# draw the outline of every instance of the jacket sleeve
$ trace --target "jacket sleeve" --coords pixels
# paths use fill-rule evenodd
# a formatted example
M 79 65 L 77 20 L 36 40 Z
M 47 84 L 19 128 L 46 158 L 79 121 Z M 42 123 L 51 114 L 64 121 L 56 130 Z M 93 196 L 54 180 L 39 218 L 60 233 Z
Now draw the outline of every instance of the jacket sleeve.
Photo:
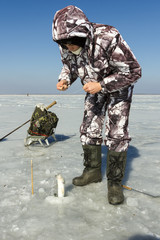
M 59 76 L 58 81 L 65 80 L 68 82 L 68 86 L 70 86 L 77 78 L 78 77 L 74 70 L 72 71 L 68 61 L 65 58 L 64 60 L 63 53 L 61 50 L 61 58 L 63 65 L 61 72 Z
M 70 76 L 69 78 L 70 74 L 70 71 L 67 65 L 65 64 L 64 63 L 60 74 L 59 77 L 58 81 L 65 80 L 69 83 L 68 84 L 69 86 L 71 81 L 70 80 Z
M 117 34 L 113 39 L 108 49 L 107 48 L 108 60 L 109 68 L 111 69 L 110 74 L 106 77 L 100 82 L 102 87 L 102 92 L 115 92 L 135 83 L 141 76 L 141 68 L 132 52 L 127 44 L 123 39 L 120 34 Z

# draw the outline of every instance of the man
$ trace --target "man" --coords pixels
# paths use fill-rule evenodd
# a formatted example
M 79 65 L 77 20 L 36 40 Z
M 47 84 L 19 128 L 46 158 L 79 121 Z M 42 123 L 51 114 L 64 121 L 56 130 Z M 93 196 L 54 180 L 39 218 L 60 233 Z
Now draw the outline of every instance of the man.
M 83 88 L 86 93 L 85 102 L 84 118 L 80 128 L 80 137 L 84 153 L 84 170 L 81 176 L 73 179 L 73 184 L 77 186 L 83 186 L 95 182 L 99 182 L 102 180 L 101 169 L 101 145 L 103 141 L 102 136 L 102 130 L 107 110 L 108 112 L 108 119 L 105 126 L 105 134 L 106 136 L 105 143 L 108 148 L 107 159 L 108 198 L 109 203 L 114 204 L 119 204 L 123 202 L 124 198 L 122 186 L 122 180 L 124 176 L 128 146 L 131 139 L 128 130 L 128 122 L 130 106 L 132 97 L 133 85 L 141 75 L 141 69 L 136 59 L 127 44 L 123 39 L 119 32 L 113 27 L 107 25 L 91 23 L 80 9 L 74 6 L 69 6 L 57 12 L 54 17 L 52 33 L 53 33 L 53 40 L 59 44 L 63 66 L 56 89 L 64 91 L 79 77 L 83 85 Z

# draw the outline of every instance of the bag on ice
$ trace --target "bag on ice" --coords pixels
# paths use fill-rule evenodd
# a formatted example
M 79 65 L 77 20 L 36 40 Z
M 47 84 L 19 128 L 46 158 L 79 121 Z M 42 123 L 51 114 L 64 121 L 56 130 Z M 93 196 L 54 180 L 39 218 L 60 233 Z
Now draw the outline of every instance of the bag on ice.
M 28 130 L 28 132 L 30 135 L 43 136 L 48 137 L 52 135 L 53 133 L 53 129 L 56 128 L 58 122 L 58 118 L 55 113 L 46 110 L 46 108 L 42 105 L 37 105 L 32 115 L 31 120 L 30 126 Z
M 52 137 L 56 140 L 54 133 L 56 127 L 59 119 L 58 118 L 55 113 L 52 112 L 47 110 L 43 104 L 37 104 L 31 118 L 30 122 L 30 126 L 27 132 L 28 134 L 27 138 L 25 140 L 25 146 L 31 145 L 33 143 L 38 142 L 42 145 L 43 145 L 42 140 L 45 140 L 47 145 L 49 145 L 49 143 L 47 139 L 50 136 L 54 136 Z

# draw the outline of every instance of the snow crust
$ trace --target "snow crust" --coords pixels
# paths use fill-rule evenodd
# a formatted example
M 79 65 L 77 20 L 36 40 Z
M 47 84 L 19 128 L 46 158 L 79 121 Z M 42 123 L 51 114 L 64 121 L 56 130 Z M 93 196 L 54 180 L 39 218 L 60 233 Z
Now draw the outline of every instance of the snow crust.
M 125 198 L 124 204 L 115 206 L 110 205 L 107 201 L 107 185 L 105 173 L 106 169 L 106 161 L 107 149 L 103 144 L 102 149 L 102 164 L 103 182 L 94 184 L 83 187 L 76 187 L 72 185 L 72 178 L 81 174 L 83 169 L 83 164 L 82 150 L 79 138 L 79 128 L 83 115 L 83 105 L 84 95 L 69 96 L 60 94 L 59 96 L 40 96 L 36 95 L 32 96 L 15 96 L 0 95 L 0 137 L 2 137 L 29 119 L 33 113 L 35 105 L 40 102 L 49 105 L 52 101 L 56 100 L 57 104 L 50 110 L 56 113 L 59 118 L 59 120 L 56 130 L 57 143 L 53 139 L 49 139 L 51 145 L 47 147 L 32 146 L 28 147 L 24 147 L 24 141 L 30 124 L 27 124 L 0 142 L 0 240 L 54 240 L 103 240 L 107 239 L 112 240 L 153 240 L 160 239 L 160 156 L 160 96 L 134 95 L 132 104 L 130 119 L 130 133 L 132 140 L 128 152 L 128 158 L 125 177 L 124 184 L 138 190 L 152 195 L 152 197 L 134 190 L 124 190 Z M 57 174 L 61 174 L 65 180 L 65 189 L 66 193 L 65 197 L 60 198 L 56 197 L 57 192 L 56 177 Z M 34 193 L 32 196 L 31 181 L 31 159 L 33 162 L 33 179 Z

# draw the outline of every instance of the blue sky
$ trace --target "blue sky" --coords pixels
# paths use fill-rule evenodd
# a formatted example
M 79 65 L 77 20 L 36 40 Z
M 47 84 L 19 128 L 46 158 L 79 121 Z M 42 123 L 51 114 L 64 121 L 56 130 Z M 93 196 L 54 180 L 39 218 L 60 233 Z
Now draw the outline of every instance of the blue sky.
M 73 0 L 13 0 L 0 0 L 0 94 L 58 94 L 56 87 L 57 80 L 62 66 L 58 46 L 52 40 L 52 35 L 51 31 L 53 18 L 56 11 L 68 5 L 75 5 L 82 9 L 91 22 L 101 23 L 111 25 L 118 29 L 134 53 L 142 68 L 143 77 L 136 83 L 135 89 L 135 93 L 150 94 L 160 94 L 160 63 L 159 59 L 160 49 L 160 0 L 136 0 L 132 1 L 126 0 L 117 0 L 111 1 L 103 0 L 99 1 Z M 67 93 L 79 94 L 83 92 L 79 79 L 75 82 Z

